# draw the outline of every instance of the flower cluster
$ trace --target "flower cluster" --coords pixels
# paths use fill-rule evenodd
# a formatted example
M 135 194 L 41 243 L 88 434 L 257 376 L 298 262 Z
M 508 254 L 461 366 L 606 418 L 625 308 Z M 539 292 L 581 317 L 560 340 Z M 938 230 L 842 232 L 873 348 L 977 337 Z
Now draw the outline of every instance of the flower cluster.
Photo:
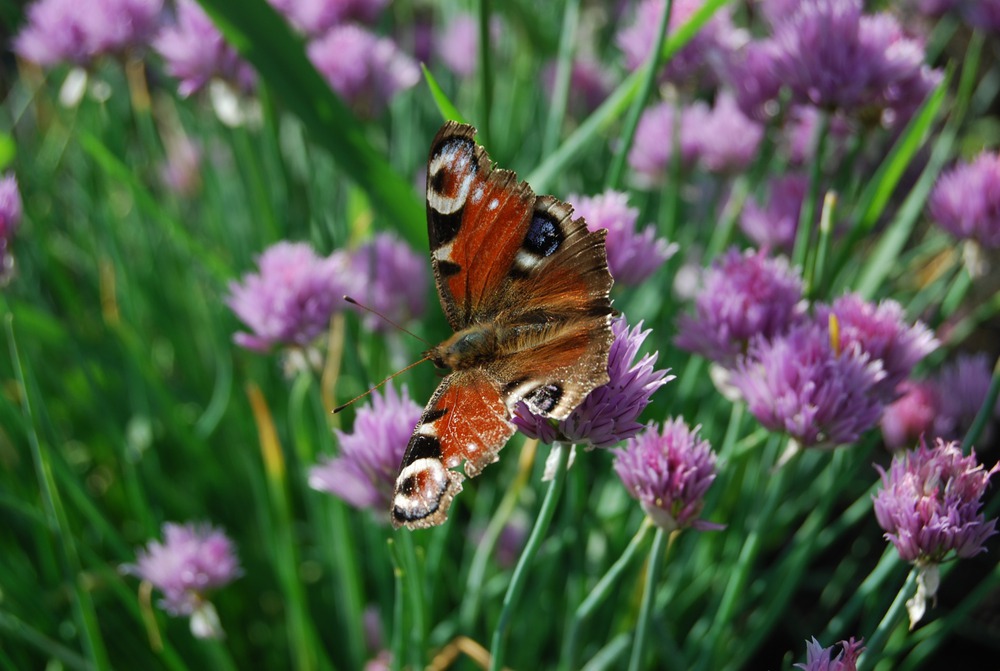
M 762 205 L 752 199 L 745 203 L 739 221 L 741 229 L 761 249 L 788 252 L 792 250 L 798 229 L 801 210 L 809 185 L 808 176 L 796 174 L 787 174 L 773 179 L 770 185 L 768 201 Z
M 643 331 L 641 323 L 631 329 L 623 316 L 612 321 L 613 341 L 610 349 L 608 365 L 609 382 L 593 390 L 566 419 L 556 422 L 532 413 L 523 401 L 515 411 L 514 423 L 518 429 L 530 437 L 549 443 L 558 441 L 595 447 L 610 447 L 639 433 L 645 426 L 638 422 L 638 417 L 648 404 L 652 393 L 672 379 L 667 370 L 654 370 L 657 354 L 647 354 L 635 362 L 638 351 L 651 330 Z
M 805 671 L 856 671 L 858 659 L 864 650 L 863 642 L 852 638 L 848 640 L 839 642 L 842 650 L 833 657 L 833 646 L 825 648 L 814 638 L 807 642 L 807 660 L 805 664 L 799 663 L 793 665 Z
M 106 55 L 122 55 L 131 50 L 144 47 L 159 28 L 163 0 L 38 0 L 26 8 L 28 22 L 14 40 L 14 50 L 24 58 L 44 66 L 51 66 L 66 62 L 80 66 L 87 66 L 100 57 Z
M 10 246 L 15 232 L 20 225 L 22 214 L 22 203 L 15 175 L 7 175 L 0 179 L 0 285 L 11 275 L 14 263 L 13 257 L 10 253 Z
M 308 56 L 336 93 L 348 101 L 355 110 L 367 116 L 373 116 L 383 109 L 390 99 L 398 92 L 412 87 L 419 81 L 420 73 L 416 63 L 411 57 L 402 52 L 390 38 L 378 36 L 355 24 L 343 24 L 332 28 L 324 35 L 310 42 L 307 49 Z
M 984 541 L 996 533 L 996 519 L 987 521 L 981 511 L 981 500 L 990 479 L 1000 468 L 998 464 L 986 472 L 973 455 L 963 456 L 958 442 L 946 442 L 939 438 L 931 449 L 923 440 L 918 448 L 895 456 L 888 472 L 876 465 L 884 487 L 874 496 L 874 511 L 879 524 L 886 532 L 885 538 L 893 543 L 904 561 L 919 564 L 940 564 L 953 554 L 959 558 L 967 558 L 984 551 Z
M 679 320 L 676 342 L 678 347 L 699 354 L 726 367 L 732 367 L 755 336 L 767 339 L 783 333 L 800 320 L 804 310 L 802 280 L 783 258 L 770 258 L 762 251 L 748 250 L 742 253 L 734 248 L 718 259 L 704 275 L 702 288 L 695 299 L 695 315 L 682 315 Z
M 344 280 L 344 267 L 346 260 L 340 253 L 320 258 L 307 243 L 280 242 L 267 249 L 258 259 L 259 272 L 246 275 L 241 282 L 231 282 L 226 302 L 241 320 L 252 329 L 252 333 L 239 333 L 233 338 L 236 343 L 246 348 L 263 352 L 277 345 L 306 347 L 325 330 L 334 311 L 344 305 L 343 297 L 349 287 Z
M 636 138 L 629 155 L 629 164 L 636 173 L 639 184 L 645 187 L 656 187 L 663 183 L 676 148 L 679 148 L 681 165 L 689 167 L 698 164 L 711 174 L 731 174 L 746 168 L 756 156 L 763 134 L 763 126 L 757 121 L 746 116 L 737 104 L 734 95 L 727 89 L 717 95 L 713 108 L 700 102 L 680 107 L 668 101 L 647 108 L 643 113 L 636 131 Z
M 352 433 L 346 433 L 338 430 L 334 432 L 340 447 L 340 455 L 325 459 L 310 469 L 308 480 L 313 489 L 330 493 L 354 507 L 370 509 L 385 517 L 390 507 L 396 475 L 410 437 L 421 415 L 421 407 L 411 400 L 405 387 L 398 394 L 390 381 L 386 385 L 384 394 L 374 391 L 370 403 L 357 412 Z
M 688 84 L 703 85 L 715 82 L 724 66 L 732 56 L 734 45 L 743 39 L 739 32 L 732 24 L 727 8 L 721 8 L 680 51 L 673 55 L 664 68 L 662 79 L 678 85 Z M 623 53 L 626 67 L 633 71 L 642 66 L 650 57 L 667 4 L 666 0 L 643 0 L 637 7 L 633 23 L 620 31 L 615 40 Z M 702 0 L 674 0 L 667 30 L 670 35 L 690 20 L 692 15 L 703 6 Z
M 973 240 L 984 248 L 993 250 L 1000 249 L 1000 154 L 985 151 L 969 163 L 961 163 L 940 176 L 929 198 L 928 207 L 931 218 L 953 236 L 961 240 Z
M 803 0 L 790 12 L 772 15 L 773 35 L 745 47 L 744 59 L 736 59 L 732 79 L 740 88 L 740 99 L 747 109 L 757 112 L 776 98 L 781 87 L 787 87 L 793 103 L 839 112 L 863 120 L 891 125 L 904 123 L 941 79 L 941 73 L 925 66 L 923 44 L 905 34 L 895 17 L 887 13 L 864 15 L 861 0 Z
M 398 238 L 390 234 L 379 233 L 370 241 L 360 246 L 351 253 L 347 278 L 352 284 L 353 297 L 363 301 L 366 306 L 399 323 L 422 315 L 426 306 L 426 297 L 429 280 L 426 260 Z M 365 325 L 370 331 L 381 332 L 392 327 L 369 311 L 363 311 Z
M 190 616 L 192 632 L 201 638 L 218 638 L 222 632 L 214 608 L 206 598 L 209 594 L 231 582 L 242 574 L 232 543 L 223 531 L 208 525 L 166 523 L 163 527 L 164 542 L 152 541 L 137 553 L 136 563 L 122 566 L 122 571 L 147 581 L 163 593 L 162 607 L 173 616 Z
M 309 37 L 319 37 L 335 26 L 352 21 L 371 23 L 376 20 L 388 4 L 388 0 L 268 0 L 272 6 L 287 18 L 292 25 Z
M 971 426 L 987 397 L 993 374 L 990 360 L 985 353 L 972 355 L 962 354 L 944 366 L 935 374 L 924 380 L 903 382 L 899 389 L 900 397 L 886 408 L 881 423 L 883 437 L 887 447 L 894 449 L 911 445 L 923 434 L 948 440 L 962 439 Z M 981 440 L 988 443 L 991 438 L 993 427 L 988 423 Z M 1000 400 L 992 412 L 993 419 L 1000 419 Z
M 176 7 L 176 21 L 162 28 L 153 45 L 165 61 L 167 72 L 179 80 L 178 91 L 183 96 L 189 96 L 203 89 L 213 80 L 220 80 L 240 91 L 247 92 L 255 86 L 256 75 L 250 65 L 239 56 L 234 48 L 228 44 L 196 0 L 178 0 Z
M 662 430 L 653 428 L 628 440 L 626 446 L 616 452 L 614 467 L 631 496 L 637 499 L 655 524 L 668 532 L 689 527 L 701 530 L 715 530 L 723 527 L 698 519 L 704 504 L 704 496 L 716 476 L 716 457 L 709 443 L 698 436 L 700 427 L 690 428 L 681 417 L 665 422 Z
M 342 297 L 351 295 L 364 301 L 367 306 L 396 321 L 402 321 L 422 315 L 425 305 L 427 278 L 426 264 L 406 245 L 391 235 L 379 234 L 371 241 L 352 251 L 339 250 L 320 258 L 307 243 L 280 242 L 267 249 L 258 260 L 259 272 L 245 275 L 240 282 L 231 282 L 226 302 L 252 332 L 235 334 L 234 342 L 248 349 L 264 352 L 274 347 L 307 348 L 327 329 L 331 315 L 349 305 Z M 385 328 L 384 322 L 365 311 L 365 327 L 377 331 Z
M 848 347 L 837 347 L 827 326 L 814 322 L 804 322 L 792 328 L 788 333 L 769 339 L 758 338 L 751 343 L 748 353 L 737 365 L 731 380 L 746 402 L 751 413 L 765 428 L 786 433 L 801 446 L 835 446 L 856 441 L 862 433 L 875 425 L 880 417 L 883 406 L 875 390 L 885 376 L 880 360 L 872 358 L 856 344 Z
M 885 374 L 873 392 L 886 404 L 899 397 L 898 386 L 909 377 L 914 366 L 937 347 L 938 343 L 929 329 L 920 322 L 911 325 L 906 322 L 902 306 L 894 300 L 886 300 L 877 305 L 868 302 L 855 294 L 847 294 L 835 300 L 831 306 L 821 305 L 816 306 L 816 318 L 821 321 L 828 321 L 833 315 L 839 324 L 839 340 L 842 349 L 849 349 L 856 345 L 873 360 L 880 360 Z
M 608 230 L 606 242 L 608 265 L 615 282 L 628 285 L 638 285 L 650 277 L 662 264 L 676 253 L 678 246 L 656 236 L 656 230 L 652 225 L 646 226 L 640 233 L 636 228 L 639 210 L 628 205 L 628 195 L 623 192 L 609 190 L 601 194 L 590 197 L 573 194 L 566 199 L 575 209 L 575 215 L 583 218 L 591 231 L 602 229 Z

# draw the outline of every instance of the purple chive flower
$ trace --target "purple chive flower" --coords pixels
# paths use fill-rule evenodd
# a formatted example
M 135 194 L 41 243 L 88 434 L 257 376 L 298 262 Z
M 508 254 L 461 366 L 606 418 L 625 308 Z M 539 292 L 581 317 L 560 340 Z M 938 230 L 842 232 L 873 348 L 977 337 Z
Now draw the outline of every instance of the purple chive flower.
M 15 175 L 10 174 L 0 179 L 0 283 L 7 279 L 13 269 L 13 258 L 10 254 L 9 248 L 15 232 L 19 226 L 22 218 L 22 203 Z
M 606 243 L 609 269 L 616 282 L 628 285 L 638 285 L 650 277 L 662 264 L 676 253 L 678 246 L 656 236 L 656 230 L 652 225 L 646 226 L 640 233 L 636 228 L 639 210 L 628 206 L 628 194 L 608 189 L 602 194 L 591 197 L 573 194 L 566 198 L 576 211 L 574 215 L 584 218 L 589 229 L 593 231 L 604 229 L 608 231 Z
M 154 47 L 165 60 L 167 73 L 180 80 L 178 90 L 181 96 L 188 96 L 201 90 L 214 79 L 219 79 L 242 91 L 249 91 L 254 87 L 256 76 L 251 66 L 238 55 L 234 48 L 227 44 L 222 35 L 195 0 L 178 0 L 176 7 L 176 23 L 162 29 L 154 42 Z
M 192 633 L 203 638 L 218 638 L 222 633 L 217 614 L 206 597 L 213 591 L 226 585 L 243 574 L 231 541 L 222 530 L 207 524 L 187 524 L 165 523 L 163 527 L 164 542 L 152 541 L 143 549 L 137 552 L 136 563 L 122 566 L 120 570 L 150 583 L 162 592 L 164 597 L 160 604 L 172 616 L 191 616 Z
M 250 329 L 252 333 L 237 333 L 233 340 L 239 345 L 248 349 L 264 352 L 276 345 L 305 348 L 327 329 L 331 314 L 344 305 L 343 296 L 348 288 L 345 271 L 346 259 L 338 254 L 320 258 L 307 243 L 279 242 L 266 250 L 258 259 L 259 273 L 246 274 L 240 282 L 230 282 L 226 303 Z
M 637 419 L 655 391 L 674 378 L 668 371 L 653 369 L 659 353 L 647 354 L 635 362 L 638 351 L 651 330 L 642 331 L 642 322 L 630 330 L 625 317 L 612 320 L 613 341 L 609 353 L 608 370 L 609 382 L 593 390 L 564 421 L 553 422 L 546 418 L 532 414 L 524 402 L 518 404 L 513 421 L 517 428 L 528 436 L 549 443 L 557 441 L 576 444 L 586 444 L 592 447 L 610 447 L 639 433 L 644 427 Z
M 38 0 L 27 8 L 28 22 L 14 40 L 14 50 L 24 58 L 44 66 L 51 66 L 65 62 L 85 67 L 102 55 L 111 54 L 120 55 L 132 49 L 144 47 L 158 28 L 163 5 L 163 0 Z
M 415 252 L 405 243 L 390 234 L 382 233 L 352 252 L 350 256 L 350 272 L 357 286 L 352 297 L 397 323 L 401 323 L 420 316 L 424 313 L 429 280 L 426 259 Z M 364 316 L 365 327 L 378 333 L 394 328 L 372 313 L 358 309 Z
M 831 314 L 835 315 L 839 324 L 840 349 L 848 349 L 855 344 L 873 360 L 880 360 L 885 376 L 876 387 L 875 392 L 883 402 L 888 403 L 898 398 L 897 386 L 909 377 L 914 366 L 926 356 L 937 348 L 938 343 L 929 329 L 920 322 L 908 325 L 902 306 L 894 300 L 885 300 L 877 305 L 866 301 L 857 294 L 847 294 L 835 300 L 831 306 L 816 305 L 816 319 L 822 322 L 828 320 Z
M 661 430 L 653 428 L 629 439 L 624 448 L 616 451 L 614 468 L 631 496 L 639 501 L 643 509 L 656 525 L 669 532 L 690 527 L 699 530 L 717 530 L 725 527 L 698 518 L 702 511 L 705 494 L 716 476 L 716 456 L 709 443 L 697 436 L 701 426 L 691 429 L 680 417 L 666 422 Z
M 986 398 L 992 381 L 992 368 L 989 357 L 984 353 L 972 355 L 960 355 L 951 363 L 943 367 L 932 380 L 938 401 L 933 434 L 948 439 L 961 439 L 971 426 Z M 1000 400 L 993 411 L 993 418 L 1000 418 Z
M 755 40 L 748 42 L 736 51 L 726 66 L 726 81 L 734 91 L 736 103 L 747 117 L 761 121 L 765 121 L 777 116 L 779 109 L 777 99 L 783 83 L 775 66 L 779 52 L 778 45 L 770 40 Z
M 700 149 L 697 130 L 709 113 L 707 106 L 702 103 L 679 109 L 670 101 L 649 107 L 642 113 L 628 158 L 629 164 L 636 174 L 636 181 L 641 187 L 656 188 L 665 182 L 675 148 L 679 148 L 681 166 L 690 166 L 697 160 Z M 674 132 L 679 115 L 679 128 Z
M 450 22 L 441 36 L 437 43 L 437 55 L 448 69 L 460 78 L 466 79 L 474 75 L 478 67 L 479 34 L 478 19 L 469 14 L 459 13 Z M 495 17 L 490 18 L 490 32 L 491 42 L 495 43 L 500 40 L 503 30 L 502 23 Z
M 895 455 L 888 472 L 876 465 L 882 479 L 882 488 L 874 497 L 874 510 L 879 525 L 886 531 L 885 538 L 893 543 L 903 560 L 919 565 L 938 564 L 952 557 L 967 558 L 985 551 L 984 542 L 996 533 L 996 519 L 986 520 L 981 510 L 982 498 L 991 477 L 1000 470 L 1000 463 L 987 472 L 977 461 L 974 453 L 964 457 L 958 442 L 946 442 L 938 437 L 932 449 L 922 439 L 919 448 Z
M 676 53 L 666 65 L 663 74 L 663 79 L 678 84 L 693 82 L 702 86 L 715 84 L 718 73 L 731 54 L 733 45 L 741 39 L 731 22 L 728 11 L 724 8 L 716 12 L 683 49 Z M 636 9 L 634 23 L 620 31 L 616 40 L 624 55 L 626 68 L 631 71 L 637 70 L 649 60 L 666 6 L 666 0 L 643 0 Z M 669 35 L 688 22 L 694 13 L 702 7 L 704 0 L 674 0 L 667 30 Z
M 306 35 L 314 37 L 322 35 L 334 26 L 349 21 L 357 21 L 370 24 L 375 21 L 388 4 L 388 0 L 268 0 L 271 5 L 288 19 L 295 27 Z
M 773 179 L 770 186 L 770 193 L 765 206 L 751 199 L 745 203 L 739 221 L 741 229 L 754 242 L 763 249 L 783 251 L 790 251 L 793 247 L 803 203 L 809 187 L 809 177 L 802 175 L 785 175 Z
M 874 391 L 885 375 L 879 360 L 872 360 L 856 344 L 849 347 L 835 347 L 827 327 L 810 321 L 791 328 L 788 333 L 771 339 L 757 338 L 750 345 L 747 355 L 740 360 L 730 380 L 743 396 L 750 411 L 765 428 L 786 433 L 802 447 L 832 447 L 853 442 L 879 421 L 883 405 Z
M 929 198 L 928 208 L 930 215 L 939 225 L 958 239 L 972 239 L 987 249 L 1000 249 L 1000 154 L 992 152 L 983 152 L 970 163 L 961 163 L 940 176 Z
M 807 660 L 805 664 L 799 663 L 793 665 L 805 671 L 856 671 L 858 659 L 864 650 L 863 641 L 856 640 L 852 637 L 848 641 L 840 641 L 841 651 L 832 657 L 834 646 L 825 648 L 814 638 L 807 642 Z
M 783 333 L 800 320 L 804 310 L 802 281 L 797 271 L 790 268 L 784 258 L 770 258 L 762 251 L 748 250 L 742 253 L 733 248 L 714 262 L 704 277 L 703 287 L 695 300 L 695 315 L 682 315 L 679 319 L 676 345 L 682 349 L 699 354 L 727 368 L 732 367 L 754 337 L 769 338 Z
M 338 456 L 324 459 L 309 470 L 308 483 L 314 489 L 332 494 L 355 508 L 373 510 L 386 521 L 394 489 L 396 473 L 414 428 L 423 410 L 411 400 L 405 387 L 397 394 L 391 381 L 386 384 L 384 395 L 377 391 L 372 392 L 370 404 L 358 409 L 352 433 L 334 430 L 341 451 Z
M 1000 1 L 996 0 L 972 0 L 961 4 L 963 16 L 972 26 L 993 32 L 1000 32 Z
M 724 90 L 717 97 L 713 108 L 696 130 L 700 162 L 708 172 L 715 174 L 732 174 L 744 170 L 756 156 L 765 130 L 760 123 L 745 116 L 738 106 L 732 93 Z
M 372 116 L 380 112 L 397 93 L 413 86 L 419 81 L 420 73 L 418 66 L 409 56 L 402 52 L 390 38 L 378 36 L 356 25 L 346 24 L 335 27 L 322 37 L 311 42 L 308 46 L 307 52 L 310 59 L 335 92 L 349 102 L 353 108 L 368 116 Z
M 932 429 L 937 415 L 939 402 L 934 386 L 929 381 L 904 381 L 898 386 L 899 398 L 885 408 L 880 423 L 883 439 L 887 448 L 893 450 L 914 445 L 919 438 Z
M 889 14 L 863 15 L 861 0 L 802 0 L 797 11 L 775 25 L 773 41 L 777 48 L 773 53 L 774 75 L 791 90 L 793 103 L 812 105 L 826 110 L 839 110 L 858 117 L 892 124 L 906 120 L 940 80 L 940 72 L 930 70 L 923 62 L 923 45 L 905 35 L 897 20 Z

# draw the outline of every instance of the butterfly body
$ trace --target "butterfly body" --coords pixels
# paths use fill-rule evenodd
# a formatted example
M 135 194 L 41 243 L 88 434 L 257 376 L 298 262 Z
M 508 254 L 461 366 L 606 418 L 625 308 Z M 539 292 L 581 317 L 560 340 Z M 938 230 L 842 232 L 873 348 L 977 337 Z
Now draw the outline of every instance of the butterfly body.
M 430 400 L 408 444 L 397 480 L 392 512 L 394 527 L 426 528 L 443 522 L 454 495 L 461 491 L 463 476 L 452 469 L 465 462 L 465 475 L 473 477 L 494 460 L 515 429 L 510 420 L 515 406 L 523 400 L 534 413 L 563 420 L 592 389 L 607 382 L 607 361 L 611 340 L 609 291 L 613 282 L 607 268 L 604 231 L 589 232 L 582 220 L 572 220 L 570 206 L 550 196 L 538 196 L 512 172 L 494 168 L 484 149 L 475 144 L 473 127 L 448 121 L 433 141 L 428 163 L 427 208 L 431 261 L 444 312 L 455 334 L 425 354 L 437 366 L 451 370 Z

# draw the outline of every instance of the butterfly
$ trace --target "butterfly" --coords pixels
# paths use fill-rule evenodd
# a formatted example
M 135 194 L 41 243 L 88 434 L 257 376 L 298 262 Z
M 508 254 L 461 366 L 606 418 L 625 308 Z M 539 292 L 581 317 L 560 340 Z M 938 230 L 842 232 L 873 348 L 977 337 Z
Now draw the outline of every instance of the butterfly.
M 498 458 L 498 452 L 516 430 L 510 418 L 521 400 L 534 413 L 557 420 L 566 418 L 593 389 L 608 382 L 607 365 L 612 340 L 610 291 L 613 281 L 607 266 L 605 230 L 589 231 L 582 219 L 573 219 L 571 206 L 551 196 L 539 196 L 512 171 L 495 168 L 484 148 L 474 143 L 475 127 L 450 121 L 444 124 L 431 144 L 427 171 L 426 204 L 431 262 L 442 307 L 454 335 L 424 354 L 438 367 L 450 369 L 428 403 L 406 447 L 395 485 L 391 514 L 393 527 L 427 528 L 444 522 L 454 496 L 462 490 L 463 475 L 455 470 L 464 460 L 464 476 L 473 477 Z

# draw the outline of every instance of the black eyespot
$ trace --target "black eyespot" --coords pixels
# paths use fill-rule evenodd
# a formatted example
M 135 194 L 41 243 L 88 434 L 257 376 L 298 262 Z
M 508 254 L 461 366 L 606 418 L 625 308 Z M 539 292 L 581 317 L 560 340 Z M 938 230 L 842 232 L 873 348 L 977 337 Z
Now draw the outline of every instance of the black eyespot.
M 536 212 L 529 227 L 523 246 L 529 252 L 541 257 L 548 257 L 557 250 L 563 241 L 563 236 L 556 220 L 547 213 Z
M 554 409 L 563 395 L 563 391 L 562 387 L 556 384 L 549 384 L 537 388 L 531 391 L 524 399 L 538 411 L 542 413 L 547 413 Z

